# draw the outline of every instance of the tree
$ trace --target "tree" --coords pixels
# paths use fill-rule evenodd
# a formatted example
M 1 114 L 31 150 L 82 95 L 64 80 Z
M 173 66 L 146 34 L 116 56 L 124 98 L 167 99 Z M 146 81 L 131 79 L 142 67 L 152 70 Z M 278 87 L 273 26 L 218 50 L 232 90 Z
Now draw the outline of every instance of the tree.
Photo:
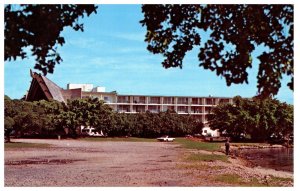
M 38 111 L 36 110 L 38 109 L 32 102 L 28 102 L 19 100 L 13 100 L 7 99 L 5 98 L 4 118 L 5 124 L 6 133 L 14 131 L 16 135 L 21 135 L 21 136 L 27 133 L 32 134 L 36 134 L 40 132 L 40 130 L 44 125 L 43 121 L 45 114 L 44 116 Z
M 288 104 L 284 103 L 280 103 L 282 104 L 279 104 L 278 108 L 276 111 L 274 115 L 277 120 L 276 126 L 277 132 L 280 132 L 280 134 L 276 134 L 277 136 L 281 136 L 283 139 L 288 140 L 289 140 L 290 136 L 293 135 L 293 131 L 294 123 L 293 124 L 294 118 L 294 111 L 292 106 Z
M 57 51 L 58 45 L 62 46 L 65 42 L 64 38 L 61 34 L 65 27 L 72 27 L 75 31 L 84 30 L 83 24 L 78 22 L 80 17 L 88 16 L 94 12 L 96 13 L 97 6 L 93 5 L 34 5 L 26 4 L 22 5 L 5 5 L 5 21 L 4 19 L 5 26 L 4 32 L 5 40 L 5 48 L 4 52 L 5 60 L 15 60 L 19 58 L 23 59 L 29 56 L 25 48 L 29 48 L 36 61 L 35 69 L 42 71 L 45 76 L 48 73 L 53 73 L 55 65 L 60 63 L 62 59 Z
M 40 125 L 41 126 L 40 130 L 40 134 L 44 135 L 45 136 L 51 136 L 59 134 L 63 131 L 62 127 L 57 123 L 57 117 L 61 112 L 61 111 L 63 108 L 63 104 L 57 101 L 53 100 L 51 101 L 41 100 L 39 101 L 33 102 L 37 109 L 35 110 L 38 112 L 39 116 L 38 122 L 39 120 L 40 122 L 39 126 Z
M 239 139 L 241 135 L 246 134 L 246 127 L 248 126 L 249 118 L 248 120 L 249 115 L 244 111 L 242 111 L 233 105 L 229 104 L 220 104 L 222 105 L 218 106 L 212 110 L 212 112 L 209 116 L 209 126 L 213 129 L 219 129 L 219 131 L 226 134 L 226 136 L 230 136 L 234 139 Z
M 60 126 L 69 130 L 72 136 L 77 137 L 78 133 L 77 132 L 79 127 L 83 126 L 87 127 L 88 126 L 94 127 L 98 131 L 102 130 L 107 131 L 111 126 L 113 120 L 112 115 L 112 109 L 107 105 L 105 105 L 103 101 L 101 101 L 97 98 L 89 98 L 85 99 L 80 99 L 68 100 L 67 104 L 65 104 L 63 108 L 60 112 L 56 117 L 56 123 Z
M 263 99 L 265 100 L 255 99 L 250 100 L 248 99 L 243 99 L 240 97 L 234 97 L 234 104 L 223 104 L 219 105 L 212 110 L 212 113 L 209 117 L 209 124 L 212 129 L 218 129 L 222 132 L 226 132 L 226 134 L 236 139 L 240 138 L 241 134 L 251 138 L 252 140 L 261 141 L 267 141 L 274 137 L 283 140 L 283 138 L 287 137 L 293 133 L 293 106 L 289 105 L 285 103 L 281 103 L 277 100 L 273 99 Z
M 5 127 L 4 132 L 5 130 L 4 134 L 7 141 L 9 143 L 11 142 L 10 137 L 11 134 L 13 130 L 13 127 L 15 123 L 13 118 L 8 116 L 6 118 L 5 116 L 4 123 L 4 129 Z
M 200 47 L 198 56 L 201 67 L 215 72 L 225 78 L 227 85 L 243 83 L 248 83 L 248 74 L 247 70 L 252 67 L 252 59 L 251 54 L 259 44 L 266 47 L 266 51 L 262 52 L 258 58 L 260 62 L 257 78 L 257 86 L 259 95 L 263 98 L 276 95 L 281 85 L 280 79 L 285 75 L 290 76 L 291 80 L 288 84 L 289 88 L 293 90 L 293 53 L 294 47 L 293 29 L 294 25 L 293 16 L 294 10 L 292 5 L 246 5 L 239 5 L 142 5 L 142 11 L 144 14 L 144 18 L 141 22 L 147 29 L 145 40 L 148 44 L 147 49 L 154 54 L 162 54 L 166 59 L 161 63 L 165 68 L 174 67 L 178 67 L 182 68 L 184 58 L 186 53 L 196 47 Z M 205 42 L 201 42 L 204 34 L 209 34 L 209 39 Z

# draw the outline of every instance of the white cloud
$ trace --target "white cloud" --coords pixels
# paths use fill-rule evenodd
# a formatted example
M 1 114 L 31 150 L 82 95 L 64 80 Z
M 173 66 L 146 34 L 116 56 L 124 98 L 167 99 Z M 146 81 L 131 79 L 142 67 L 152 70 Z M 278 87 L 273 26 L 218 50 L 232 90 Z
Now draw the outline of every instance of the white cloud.
M 104 43 L 101 41 L 97 40 L 93 38 L 81 37 L 77 38 L 73 38 L 66 40 L 66 45 L 73 46 L 81 48 L 96 48 L 102 46 Z
M 119 38 L 132 41 L 144 42 L 145 34 L 145 32 L 141 32 L 137 33 L 114 33 L 109 35 L 109 36 L 117 38 Z

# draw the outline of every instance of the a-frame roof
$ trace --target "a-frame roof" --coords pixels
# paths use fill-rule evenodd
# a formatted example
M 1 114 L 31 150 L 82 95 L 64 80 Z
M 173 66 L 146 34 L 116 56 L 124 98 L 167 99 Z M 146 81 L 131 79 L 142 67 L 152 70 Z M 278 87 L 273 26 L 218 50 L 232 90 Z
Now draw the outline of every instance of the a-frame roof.
M 66 91 L 61 88 L 56 84 L 44 76 L 40 75 L 42 74 L 33 73 L 31 70 L 30 72 L 32 79 L 30 87 L 27 95 L 26 98 L 27 101 L 36 101 L 44 99 L 50 101 L 50 100 L 54 100 L 62 102 L 66 102 L 66 100 L 63 95 L 63 92 Z

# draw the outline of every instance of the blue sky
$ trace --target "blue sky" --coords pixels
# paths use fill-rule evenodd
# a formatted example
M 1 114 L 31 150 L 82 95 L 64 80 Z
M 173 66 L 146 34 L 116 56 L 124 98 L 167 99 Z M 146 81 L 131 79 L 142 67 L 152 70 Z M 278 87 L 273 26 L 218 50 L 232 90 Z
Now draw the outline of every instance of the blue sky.
M 198 49 L 189 52 L 183 62 L 183 69 L 177 68 L 164 69 L 161 64 L 163 57 L 159 55 L 154 55 L 146 49 L 147 44 L 144 40 L 146 30 L 139 22 L 143 18 L 140 5 L 100 5 L 97 13 L 83 19 L 85 31 L 80 33 L 70 29 L 66 29 L 63 33 L 66 43 L 64 46 L 59 48 L 59 52 L 64 60 L 61 64 L 56 66 L 53 74 L 48 74 L 47 77 L 63 88 L 66 88 L 67 83 L 91 83 L 95 86 L 105 86 L 107 91 L 112 91 L 116 90 L 119 94 L 156 95 L 209 96 L 207 95 L 229 97 L 240 95 L 243 97 L 251 97 L 255 95 L 257 91 L 256 84 L 256 78 L 258 67 L 256 58 L 254 58 L 253 68 L 249 72 L 249 84 L 226 86 L 225 80 L 210 71 L 198 67 L 199 62 L 197 57 Z M 12 62 L 6 62 L 4 68 L 4 93 L 12 98 L 21 98 L 29 88 L 31 79 L 29 69 L 33 69 L 35 63 L 33 58 Z M 282 79 L 282 87 L 276 97 L 278 99 L 293 104 L 293 92 L 286 86 L 288 79 Z M 261 48 L 252 55 L 255 57 Z

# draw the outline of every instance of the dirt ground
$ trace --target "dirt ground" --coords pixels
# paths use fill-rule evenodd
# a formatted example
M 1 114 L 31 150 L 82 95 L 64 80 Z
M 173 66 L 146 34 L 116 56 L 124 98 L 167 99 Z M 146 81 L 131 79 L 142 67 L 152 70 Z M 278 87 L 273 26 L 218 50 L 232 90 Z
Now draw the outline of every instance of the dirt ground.
M 93 142 L 78 140 L 52 140 L 30 139 L 19 139 L 14 141 L 20 142 L 41 143 L 47 143 L 53 145 L 49 148 L 34 148 L 14 149 L 4 150 L 5 166 L 4 185 L 9 187 L 14 186 L 44 186 L 48 187 L 57 186 L 70 186 L 74 187 L 81 186 L 124 186 L 195 186 L 230 186 L 231 184 L 216 181 L 212 181 L 212 177 L 217 173 L 222 174 L 236 172 L 247 179 L 255 177 L 262 181 L 266 181 L 269 176 L 277 176 L 283 178 L 294 178 L 292 173 L 255 168 L 245 167 L 242 161 L 236 159 L 232 159 L 230 164 L 219 161 L 217 162 L 206 162 L 202 164 L 202 168 L 191 168 L 191 164 L 184 160 L 189 153 L 194 152 L 183 148 L 178 144 L 174 143 L 158 142 Z M 283 186 L 293 186 L 293 182 L 285 182 Z

